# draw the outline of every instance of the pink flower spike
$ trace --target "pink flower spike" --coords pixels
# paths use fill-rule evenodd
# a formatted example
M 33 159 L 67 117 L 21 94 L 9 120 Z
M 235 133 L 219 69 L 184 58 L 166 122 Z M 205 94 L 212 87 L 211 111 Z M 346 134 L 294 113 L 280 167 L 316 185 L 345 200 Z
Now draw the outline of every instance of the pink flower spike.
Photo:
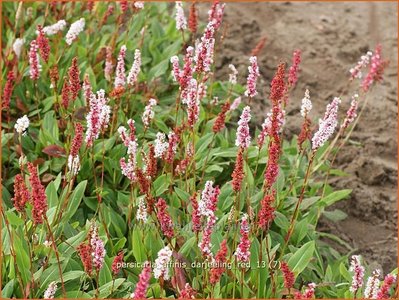
M 367 299 L 376 299 L 379 288 L 380 280 L 379 281 L 380 274 L 380 270 L 377 269 L 373 271 L 371 276 L 368 279 L 365 287 L 364 296 Z
M 135 182 L 137 180 L 136 171 L 136 167 L 137 163 L 136 158 L 138 145 L 136 140 L 135 133 L 134 120 L 129 119 L 127 123 L 128 123 L 130 130 L 129 135 L 126 128 L 122 126 L 118 128 L 118 132 L 124 144 L 127 148 L 127 154 L 128 156 L 127 163 L 125 158 L 121 158 L 120 163 L 122 174 L 128 178 L 131 182 Z
M 170 246 L 166 246 L 159 251 L 157 259 L 155 260 L 155 264 L 153 272 L 154 272 L 154 277 L 157 279 L 162 278 L 165 280 L 170 280 L 169 267 L 173 252 L 169 247 Z
M 73 176 L 77 175 L 80 169 L 80 165 L 79 150 L 81 146 L 83 139 L 83 126 L 79 123 L 77 123 L 75 129 L 75 135 L 72 141 L 70 153 L 68 157 L 68 165 L 69 173 Z
M 218 186 L 213 187 L 213 181 L 206 181 L 204 189 L 202 192 L 201 199 L 198 204 L 198 208 L 197 212 L 199 216 L 206 217 L 206 223 L 202 238 L 198 245 L 202 253 L 206 257 L 212 257 L 211 246 L 212 248 L 211 240 L 211 236 L 215 225 L 217 220 L 215 213 L 217 205 L 218 198 L 220 194 L 220 190 Z
M 105 97 L 105 92 L 101 89 L 95 94 L 93 93 L 91 94 L 89 106 L 90 106 L 90 110 L 86 118 L 87 122 L 87 128 L 85 141 L 88 147 L 92 147 L 94 140 L 98 138 L 100 134 L 100 132 L 108 127 L 111 110 L 107 104 L 109 99 Z
M 137 82 L 139 73 L 140 73 L 141 63 L 141 53 L 139 49 L 137 49 L 135 50 L 134 61 L 130 71 L 127 78 L 127 82 L 129 85 L 133 85 Z
M 239 245 L 237 247 L 235 254 L 234 254 L 239 262 L 244 262 L 244 263 L 248 262 L 250 257 L 250 253 L 249 248 L 250 250 L 250 244 L 249 237 L 250 227 L 248 221 L 248 215 L 246 214 L 245 213 L 241 220 L 241 227 L 240 232 L 241 236 Z
M 155 158 L 160 158 L 164 156 L 164 155 L 168 149 L 168 146 L 170 144 L 166 141 L 166 137 L 164 133 L 158 132 L 156 136 L 156 139 L 154 143 Z
M 252 98 L 256 96 L 258 94 L 256 88 L 256 82 L 259 76 L 260 76 L 259 69 L 256 56 L 252 56 L 249 60 L 251 64 L 248 68 L 249 74 L 247 78 L 247 88 L 245 92 L 245 96 Z
M 181 72 L 179 64 L 179 60 L 178 56 L 172 56 L 170 60 L 170 61 L 172 65 L 172 74 L 173 80 L 179 82 L 180 84 L 181 76 Z
M 301 52 L 300 50 L 296 50 L 293 52 L 292 65 L 289 70 L 288 78 L 288 82 L 291 87 L 295 86 L 296 82 L 297 82 L 298 78 L 299 65 L 301 61 Z
M 197 82 L 195 79 L 191 79 L 187 87 L 187 92 L 185 95 L 186 97 L 182 99 L 182 103 L 187 104 L 188 112 L 188 123 L 191 128 L 193 128 L 195 124 L 198 119 L 200 110 L 200 103 L 199 98 L 197 94 L 198 86 L 197 87 Z
M 154 117 L 154 114 L 153 107 L 155 107 L 157 103 L 156 100 L 151 98 L 146 106 L 142 116 L 142 120 L 145 128 L 148 128 L 150 124 L 150 123 Z
M 219 29 L 220 25 L 221 25 L 224 12 L 225 4 L 219 4 L 221 3 L 217 0 L 215 0 L 211 8 L 208 12 L 208 20 L 209 22 L 213 22 L 215 25 L 215 30 Z
M 168 237 L 171 238 L 174 236 L 173 223 L 171 218 L 168 212 L 167 211 L 167 206 L 166 202 L 163 198 L 159 198 L 158 202 L 156 203 L 157 213 L 157 217 L 159 221 L 163 234 Z
M 237 78 L 238 72 L 234 65 L 233 64 L 229 64 L 229 68 L 231 71 L 231 73 L 229 75 L 229 80 L 230 84 L 234 85 L 237 84 Z
M 358 100 L 357 100 L 359 96 L 357 95 L 359 94 L 356 94 L 352 96 L 352 98 L 351 105 L 347 112 L 346 117 L 341 125 L 341 128 L 345 129 L 354 121 L 357 116 Z
M 57 289 L 57 283 L 54 281 L 52 281 L 48 286 L 48 287 L 44 293 L 43 296 L 44 299 L 53 299 L 56 291 Z
M 196 292 L 195 291 L 190 285 L 191 284 L 187 283 L 186 284 L 183 290 L 181 290 L 180 295 L 178 299 L 195 299 Z
M 8 109 L 10 104 L 10 101 L 14 87 L 14 85 L 13 83 L 15 79 L 14 72 L 12 71 L 8 71 L 6 84 L 5 84 L 2 96 L 2 109 Z
M 296 292 L 294 296 L 294 299 L 310 299 L 314 297 L 315 290 L 316 284 L 314 283 L 309 283 L 307 288 L 306 288 L 304 293 L 302 295 L 300 292 Z
M 50 47 L 48 38 L 45 35 L 43 29 L 41 25 L 38 25 L 38 36 L 36 40 L 40 51 L 40 54 L 43 60 L 47 63 L 48 63 L 49 56 L 50 52 Z
M 308 115 L 312 108 L 312 103 L 310 99 L 309 91 L 310 90 L 306 89 L 304 98 L 302 99 L 301 112 L 301 116 L 305 118 L 306 118 L 307 114 Z
M 213 186 L 213 181 L 207 181 L 201 195 L 201 198 L 198 204 L 198 209 L 200 217 L 201 216 L 209 216 L 213 215 L 216 210 L 218 198 L 220 193 L 220 190 L 218 186 L 214 187 Z
M 120 49 L 120 50 L 117 63 L 116 70 L 114 85 L 115 88 L 117 88 L 125 85 L 126 84 L 125 65 L 125 61 L 124 61 L 126 54 L 126 46 L 124 45 L 122 45 Z
M 284 287 L 288 289 L 292 288 L 295 282 L 295 276 L 293 272 L 290 269 L 287 263 L 283 261 L 282 263 L 281 261 L 281 270 L 283 274 L 284 280 Z
M 191 80 L 192 80 L 193 68 L 193 62 L 194 48 L 190 46 L 186 48 L 186 54 L 184 58 L 184 64 L 183 69 L 180 73 L 179 77 L 180 89 L 182 94 L 181 97 L 185 98 L 188 91 L 188 86 Z M 198 94 L 200 89 L 201 84 L 200 84 L 198 88 Z
M 360 256 L 356 255 L 353 255 L 351 259 L 350 271 L 353 272 L 352 283 L 350 289 L 351 293 L 356 293 L 363 285 L 364 272 L 364 268 L 361 264 L 360 260 Z
M 175 2 L 176 8 L 176 14 L 175 18 L 176 22 L 176 29 L 179 30 L 185 30 L 187 27 L 187 21 L 184 12 L 182 1 L 177 1 Z
M 201 41 L 196 44 L 194 60 L 196 64 L 195 68 L 195 72 L 199 73 L 203 73 L 203 72 L 207 73 L 211 71 L 211 66 L 213 63 L 214 47 L 215 41 L 214 37 L 215 31 L 215 25 L 214 21 L 210 21 L 207 26 L 202 37 L 201 36 Z
M 123 259 L 124 255 L 123 251 L 120 251 L 116 257 L 114 259 L 111 267 L 113 275 L 117 275 L 121 269 L 122 268 L 121 265 L 123 263 Z
M 73 41 L 77 39 L 78 35 L 84 30 L 85 24 L 85 19 L 83 18 L 80 19 L 71 24 L 70 28 L 65 37 L 67 45 L 71 45 Z
M 112 48 L 108 46 L 106 48 L 106 58 L 104 71 L 104 75 L 107 81 L 110 81 L 111 79 L 112 74 L 114 65 L 113 66 L 112 57 Z
M 273 207 L 275 200 L 275 191 L 273 190 L 271 194 L 269 194 L 265 195 L 265 196 L 261 202 L 261 207 L 259 211 L 258 218 L 259 219 L 258 224 L 259 227 L 264 230 L 267 230 L 273 221 L 275 217 L 275 208 Z M 284 272 L 283 268 L 282 271 Z
M 129 6 L 129 4 L 127 0 L 122 0 L 124 1 L 120 1 L 120 5 L 122 12 L 126 12 L 128 10 Z
M 29 180 L 31 187 L 31 201 L 33 205 L 32 214 L 34 224 L 42 224 L 43 220 L 46 216 L 47 208 L 48 208 L 47 203 L 47 198 L 44 187 L 40 181 L 38 172 L 37 167 L 32 164 L 33 163 L 28 162 L 27 166 L 30 174 Z
M 178 145 L 180 141 L 180 137 L 175 132 L 171 131 L 168 135 L 168 142 L 167 149 L 165 155 L 165 160 L 170 164 L 172 164 L 177 150 Z
M 198 245 L 198 246 L 202 253 L 204 257 L 212 257 L 212 254 L 211 250 L 212 246 L 211 241 L 211 237 L 213 230 L 214 227 L 217 219 L 214 214 L 207 216 L 206 224 L 203 233 L 202 238 Z
M 104 263 L 104 259 L 106 254 L 106 251 L 104 247 L 104 243 L 100 238 L 98 234 L 98 229 L 96 224 L 92 222 L 90 233 L 90 243 L 92 251 L 93 266 L 97 269 L 97 271 L 101 270 L 102 267 Z
M 362 87 L 364 92 L 367 92 L 373 83 L 381 80 L 382 78 L 383 72 L 388 62 L 382 60 L 382 45 L 378 44 L 374 53 L 372 57 L 371 58 L 371 62 L 369 71 L 367 75 L 364 79 L 362 83 Z
M 133 4 L 135 8 L 135 9 L 140 10 L 144 8 L 144 1 L 134 1 Z
M 389 291 L 392 285 L 396 282 L 397 276 L 393 274 L 389 274 L 385 276 L 385 277 L 381 287 L 378 291 L 377 294 L 377 299 L 385 299 L 390 298 Z
M 369 51 L 364 55 L 362 55 L 356 66 L 350 69 L 349 71 L 351 74 L 350 80 L 352 81 L 353 80 L 356 78 L 361 79 L 363 75 L 361 71 L 361 69 L 365 68 L 368 65 L 373 54 L 371 51 Z
M 319 120 L 319 129 L 314 135 L 312 139 L 312 148 L 314 151 L 323 146 L 328 139 L 332 136 L 338 123 L 337 118 L 339 105 L 341 102 L 340 98 L 335 97 L 333 101 L 329 104 L 327 106 L 324 118 Z
M 237 147 L 248 148 L 251 142 L 251 139 L 249 129 L 249 123 L 251 119 L 250 108 L 251 107 L 247 106 L 243 109 L 239 122 L 238 120 L 238 125 L 236 136 L 236 140 L 235 144 Z
M 39 62 L 39 56 L 38 51 L 39 47 L 36 41 L 37 40 L 32 40 L 32 42 L 30 44 L 29 56 L 29 60 L 30 70 L 29 68 L 30 78 L 33 80 L 37 80 L 41 71 L 41 66 Z
M 242 100 L 241 97 L 237 97 L 233 102 L 230 107 L 230 111 L 233 111 L 238 108 L 238 107 L 241 103 Z
M 309 282 L 308 287 L 305 291 L 303 295 L 303 296 L 305 299 L 309 299 L 313 297 L 314 296 L 316 284 L 314 283 L 310 283 Z
M 192 225 L 193 231 L 197 233 L 200 232 L 201 228 L 201 216 L 199 212 L 198 207 L 197 194 L 195 193 L 194 195 L 190 197 L 190 201 L 192 206 L 192 210 L 191 214 L 192 220 Z
M 145 265 L 142 271 L 139 276 L 139 280 L 136 286 L 135 292 L 131 294 L 131 298 L 136 299 L 145 299 L 151 276 L 151 265 L 148 261 L 143 264 Z

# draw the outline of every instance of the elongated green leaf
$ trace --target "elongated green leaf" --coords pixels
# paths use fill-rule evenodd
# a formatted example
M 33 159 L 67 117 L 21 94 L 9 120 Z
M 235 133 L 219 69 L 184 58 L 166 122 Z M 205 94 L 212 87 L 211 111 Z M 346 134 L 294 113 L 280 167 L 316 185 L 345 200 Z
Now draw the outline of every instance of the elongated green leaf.
M 315 248 L 315 242 L 313 241 L 309 241 L 309 242 L 305 244 L 292 255 L 288 261 L 288 264 L 291 270 L 298 276 L 308 265 L 313 256 Z
M 346 189 L 342 190 L 333 192 L 325 197 L 320 201 L 322 206 L 329 206 L 349 196 L 352 191 L 351 189 Z
M 76 212 L 79 206 L 84 194 L 87 184 L 87 180 L 84 180 L 78 184 L 71 195 L 69 200 L 68 203 L 66 211 L 64 213 L 64 220 L 69 220 Z
M 105 298 L 111 295 L 112 291 L 113 291 L 117 290 L 120 285 L 127 279 L 124 278 L 118 278 L 113 281 L 111 281 L 101 286 L 99 290 L 100 293 L 99 298 Z

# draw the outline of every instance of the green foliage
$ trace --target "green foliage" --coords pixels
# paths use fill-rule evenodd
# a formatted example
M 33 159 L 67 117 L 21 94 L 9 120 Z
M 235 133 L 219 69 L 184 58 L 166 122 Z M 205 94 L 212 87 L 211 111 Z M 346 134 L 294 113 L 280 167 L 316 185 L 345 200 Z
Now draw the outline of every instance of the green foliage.
M 279 162 L 279 174 L 272 188 L 277 193 L 272 206 L 275 210 L 274 218 L 267 229 L 258 228 L 257 217 L 266 193 L 264 174 L 269 162 L 269 136 L 260 150 L 255 140 L 244 153 L 243 171 L 245 175 L 239 191 L 234 191 L 231 180 L 239 148 L 235 144 L 237 121 L 244 104 L 226 113 L 226 128 L 216 133 L 211 130 L 224 102 L 230 102 L 244 93 L 244 86 L 216 80 L 210 72 L 206 81 L 202 74 L 197 75 L 209 88 L 201 100 L 199 117 L 192 129 L 187 124 L 187 107 L 181 103 L 181 92 L 171 76 L 171 57 L 178 54 L 181 61 L 191 40 L 198 36 L 177 30 L 168 3 L 146 3 L 142 10 L 130 6 L 124 14 L 115 2 L 115 11 L 104 21 L 109 4 L 97 2 L 91 13 L 83 2 L 50 4 L 43 2 L 23 2 L 20 20 L 16 20 L 18 2 L 7 2 L 3 4 L 2 32 L 3 49 L 2 78 L 6 78 L 8 70 L 13 68 L 17 76 L 9 109 L 2 120 L 2 182 L 3 216 L 1 236 L 3 248 L 2 277 L 4 298 L 41 298 L 51 282 L 57 283 L 56 297 L 79 298 L 126 298 L 136 289 L 144 261 L 155 262 L 159 251 L 166 246 L 173 250 L 172 262 L 187 265 L 170 269 L 171 280 L 159 280 L 151 276 L 146 297 L 179 297 L 186 282 L 195 290 L 197 298 L 278 298 L 286 295 L 280 264 L 285 261 L 295 276 L 295 289 L 300 290 L 311 281 L 317 283 L 316 296 L 332 298 L 353 297 L 348 289 L 353 276 L 348 269 L 348 257 L 339 253 L 325 241 L 332 240 L 351 250 L 350 246 L 336 236 L 318 231 L 317 226 L 321 215 L 335 222 L 344 219 L 346 214 L 330 206 L 349 197 L 352 190 L 335 190 L 327 184 L 327 176 L 345 176 L 345 172 L 330 168 L 327 153 L 336 145 L 328 143 L 317 151 L 313 160 L 309 142 L 305 142 L 303 151 L 299 151 L 296 137 L 291 141 L 283 140 Z M 81 83 L 86 74 L 94 93 L 102 88 L 110 99 L 111 117 L 108 128 L 103 128 L 91 148 L 84 141 L 79 151 L 80 169 L 75 177 L 68 165 L 77 122 L 87 130 L 88 104 L 83 89 L 67 109 L 61 105 L 63 84 L 68 80 L 68 72 L 73 57 L 77 57 Z M 120 159 L 128 156 L 117 129 L 130 119 L 135 121 L 137 148 L 137 169 L 148 170 L 148 154 L 158 132 L 168 134 L 173 130 L 180 136 L 172 162 L 167 162 L 165 156 L 157 159 L 157 172 L 149 179 L 149 191 L 144 191 L 138 180 L 132 182 L 121 173 Z M 223 240 L 227 241 L 227 269 L 216 284 L 210 284 L 211 269 L 205 265 L 212 260 L 202 254 L 198 245 L 204 235 L 204 227 L 198 233 L 193 230 L 194 198 L 198 201 L 207 181 L 213 181 L 220 189 L 215 215 L 217 219 L 211 236 L 212 256 L 218 252 Z M 47 207 L 45 222 L 36 225 L 32 217 L 34 206 L 31 199 L 22 213 L 13 206 L 15 176 L 21 173 L 31 195 L 33 191 L 26 167 L 27 161 L 36 164 L 45 190 Z M 125 60 L 127 72 L 134 60 L 134 49 L 140 49 L 142 65 L 136 85 L 125 88 L 119 96 L 112 81 L 104 76 L 106 46 L 110 47 L 114 65 L 122 44 L 128 47 Z M 51 49 L 48 64 L 40 58 L 42 68 L 37 82 L 29 78 L 29 43 L 36 38 L 37 25 L 50 25 L 61 19 L 67 20 L 68 28 L 57 34 L 48 36 Z M 81 245 L 88 244 L 93 234 L 93 223 L 98 229 L 98 237 L 104 243 L 106 252 L 101 269 L 87 273 L 79 251 Z M 249 213 L 250 233 L 250 255 L 248 265 L 241 267 L 235 255 L 242 234 L 239 220 L 245 213 Z M 159 198 L 165 199 L 175 235 L 168 238 L 160 228 L 159 207 L 155 205 Z M 65 41 L 66 30 L 81 17 L 87 22 L 85 28 L 70 46 Z M 156 98 L 155 116 L 148 129 L 141 119 L 149 98 Z M 18 135 L 14 130 L 14 122 L 25 114 L 31 119 L 27 135 Z M 133 264 L 114 273 L 113 261 L 120 251 L 124 253 L 124 262 Z M 25 41 L 19 60 L 11 49 L 17 36 Z M 147 205 L 148 220 L 145 224 L 137 219 L 143 202 Z M 57 66 L 59 77 L 58 82 L 51 82 L 50 69 Z M 182 173 L 175 168 L 186 160 L 187 164 Z M 251 128 L 251 137 L 256 136 L 260 130 Z M 220 42 L 221 32 L 216 33 L 216 44 Z M 220 104 L 213 103 L 214 96 L 219 98 Z

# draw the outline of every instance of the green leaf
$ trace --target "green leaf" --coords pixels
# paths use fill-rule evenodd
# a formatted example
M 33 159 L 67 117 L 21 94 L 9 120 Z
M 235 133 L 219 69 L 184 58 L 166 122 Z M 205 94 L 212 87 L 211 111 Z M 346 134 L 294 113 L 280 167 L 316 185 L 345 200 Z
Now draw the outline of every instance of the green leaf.
M 320 199 L 320 197 L 318 196 L 313 197 L 305 198 L 300 205 L 300 210 L 305 210 L 310 207 Z
M 292 255 L 288 261 L 288 264 L 291 270 L 298 276 L 308 265 L 313 256 L 315 248 L 315 241 L 309 241 L 309 242 L 305 244 Z
M 58 141 L 59 139 L 59 133 L 58 126 L 54 111 L 50 111 L 46 113 L 43 119 L 43 130 L 46 132 L 48 132 L 54 141 Z
M 174 189 L 179 198 L 184 202 L 187 202 L 189 200 L 190 196 L 190 194 L 183 190 L 177 187 L 174 188 Z
M 348 215 L 344 212 L 338 209 L 336 209 L 332 211 L 324 211 L 323 214 L 326 217 L 331 220 L 335 222 L 341 221 L 347 218 Z
M 340 274 L 344 277 L 346 281 L 350 282 L 352 281 L 352 277 L 351 275 L 344 264 L 342 262 L 339 267 Z
M 49 206 L 49 208 L 53 207 L 57 205 L 59 200 L 58 199 L 57 190 L 54 181 L 53 181 L 49 183 L 46 188 L 46 195 L 48 200 Z
M 100 286 L 101 286 L 112 280 L 112 276 L 111 271 L 107 263 L 107 261 L 105 261 L 101 270 L 100 269 L 99 278 L 99 282 Z
M 158 177 L 154 182 L 155 194 L 156 196 L 160 196 L 163 193 L 168 190 L 169 184 L 169 175 L 168 177 L 165 173 L 164 175 Z
M 24 221 L 13 212 L 9 211 L 7 211 L 6 214 L 7 219 L 11 225 L 18 227 L 23 225 L 24 223 Z
M 16 258 L 16 263 L 18 264 L 18 268 L 21 273 L 22 278 L 25 285 L 31 280 L 30 265 L 30 260 L 29 256 L 27 252 L 28 246 L 25 241 L 21 239 L 21 238 L 14 235 L 14 242 L 15 252 L 17 253 Z
M 14 288 L 14 287 L 16 280 L 14 279 L 12 279 L 5 285 L 2 291 L 1 297 L 3 298 L 1 299 L 7 298 L 11 298 L 13 294 Z
M 206 157 L 207 156 L 203 154 L 206 153 L 207 153 L 209 144 L 213 141 L 212 140 L 214 133 L 208 133 L 203 136 L 197 141 L 196 142 L 196 151 L 195 149 L 196 155 L 196 160 L 198 160 L 202 158 L 205 159 Z
M 275 213 L 275 217 L 274 222 L 277 226 L 285 231 L 288 231 L 288 228 L 290 224 L 286 216 L 281 213 L 277 211 Z
M 112 287 L 114 292 L 116 290 L 117 290 L 122 283 L 127 279 L 124 278 L 118 278 L 113 281 L 115 282 L 111 281 L 103 285 L 99 288 L 99 298 L 105 298 L 109 296 L 112 292 Z
M 321 199 L 321 206 L 329 206 L 349 196 L 352 191 L 351 189 L 346 189 L 342 190 L 333 192 L 325 197 Z
M 114 245 L 113 250 L 115 253 L 119 252 L 119 250 L 123 249 L 124 245 L 125 246 L 127 239 L 124 237 L 123 237 Z
M 131 246 L 133 253 L 134 256 L 137 262 L 144 262 L 146 259 L 146 250 L 144 245 L 142 241 L 143 239 L 143 231 L 138 228 L 137 226 L 133 228 L 132 232 L 131 241 L 132 245 Z
M 70 271 L 63 274 L 63 278 L 64 282 L 65 282 L 79 278 L 85 274 L 85 272 L 83 271 Z M 56 280 L 57 284 L 58 283 L 62 281 L 59 279 Z
M 193 236 L 185 242 L 185 243 L 181 248 L 179 252 L 184 256 L 186 257 L 190 254 L 191 250 L 193 250 L 195 246 L 196 241 L 196 237 L 194 236 Z
M 65 211 L 63 216 L 64 220 L 68 220 L 72 218 L 76 212 L 79 207 L 81 201 L 83 197 L 87 184 L 87 180 L 84 180 L 78 184 L 71 195 L 69 200 L 68 203 L 66 211 Z
M 236 147 L 232 147 L 234 148 L 221 149 L 217 151 L 214 153 L 213 154 L 214 157 L 222 157 L 227 158 L 236 157 L 237 155 L 237 149 Z
M 159 63 L 151 69 L 150 73 L 152 76 L 152 78 L 157 77 L 158 77 L 165 74 L 169 67 L 169 59 L 165 60 L 164 60 Z

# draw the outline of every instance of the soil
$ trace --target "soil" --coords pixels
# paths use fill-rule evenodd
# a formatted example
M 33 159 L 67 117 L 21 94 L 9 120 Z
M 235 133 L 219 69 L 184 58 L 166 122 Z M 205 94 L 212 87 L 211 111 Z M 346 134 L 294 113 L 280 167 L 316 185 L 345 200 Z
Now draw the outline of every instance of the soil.
M 296 49 L 302 50 L 301 70 L 298 83 L 291 96 L 287 111 L 288 116 L 285 131 L 287 138 L 299 133 L 301 122 L 299 111 L 305 89 L 309 88 L 313 105 L 312 118 L 315 123 L 324 114 L 325 106 L 335 96 L 342 95 L 342 108 L 340 113 L 344 114 L 350 103 L 350 96 L 355 92 L 355 87 L 347 88 L 349 70 L 368 49 L 373 50 L 378 42 L 382 44 L 384 57 L 390 60 L 390 65 L 386 70 L 382 84 L 374 88 L 368 96 L 368 103 L 350 140 L 339 154 L 335 165 L 350 175 L 345 177 L 332 177 L 329 183 L 338 188 L 352 188 L 351 198 L 336 205 L 349 216 L 345 220 L 334 222 L 324 219 L 320 223 L 319 230 L 336 234 L 363 255 L 368 263 L 387 272 L 395 268 L 397 259 L 397 78 L 397 3 L 348 3 L 315 2 L 311 3 L 283 2 L 276 3 L 257 2 L 253 3 L 226 3 L 224 22 L 229 25 L 223 47 L 217 51 L 217 78 L 228 78 L 228 64 L 232 63 L 237 67 L 243 84 L 247 75 L 248 59 L 252 50 L 261 38 L 266 37 L 267 41 L 264 48 L 258 56 L 261 75 L 258 85 L 260 93 L 252 107 L 256 121 L 260 125 L 270 107 L 268 98 L 269 85 L 278 63 L 282 60 L 291 63 L 292 52 Z

